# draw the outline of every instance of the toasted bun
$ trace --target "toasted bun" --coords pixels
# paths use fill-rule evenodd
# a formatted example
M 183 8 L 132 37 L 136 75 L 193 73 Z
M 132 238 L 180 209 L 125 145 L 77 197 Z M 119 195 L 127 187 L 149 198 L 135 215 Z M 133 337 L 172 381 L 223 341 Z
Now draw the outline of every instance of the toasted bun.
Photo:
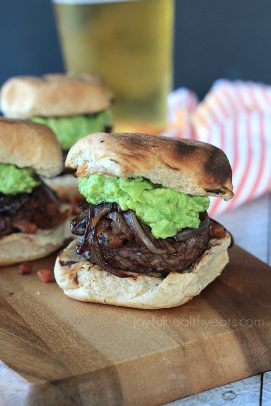
M 39 230 L 35 233 L 31 234 L 20 233 L 14 233 L 4 237 L 0 238 L 0 266 L 13 264 L 20 262 L 33 260 L 44 257 L 59 249 L 67 239 L 71 237 L 70 228 L 70 219 L 68 219 L 55 228 L 46 230 Z
M 55 277 L 58 284 L 64 291 L 66 295 L 74 299 L 85 302 L 90 302 L 146 309 L 155 309 L 175 307 L 184 304 L 198 294 L 221 273 L 227 263 L 229 262 L 227 250 L 231 241 L 229 233 L 222 239 L 210 239 L 208 248 L 191 268 L 189 272 L 179 273 L 175 272 L 171 272 L 166 278 L 154 277 L 146 275 L 135 274 L 131 277 L 121 278 L 108 273 L 97 266 L 84 261 L 72 263 L 78 261 L 78 257 L 75 253 L 75 241 L 69 244 L 67 248 L 59 254 L 55 266 Z
M 112 94 L 101 79 L 97 77 L 88 75 L 73 76 L 73 77 L 60 74 L 52 74 L 39 77 L 14 77 L 8 80 L 3 86 L 1 90 L 1 110 L 5 116 L 15 118 L 30 118 L 34 116 L 61 116 L 81 114 L 95 113 L 108 108 L 111 104 Z
M 69 151 L 66 161 L 66 166 L 77 170 L 77 177 L 84 177 L 96 173 L 121 177 L 144 177 L 151 181 L 187 194 L 200 195 L 220 196 L 227 200 L 233 196 L 232 187 L 232 174 L 229 162 L 225 154 L 218 148 L 210 144 L 188 139 L 174 140 L 163 137 L 140 134 L 113 133 L 109 134 L 103 133 L 93 133 L 79 140 Z
M 53 132 L 46 126 L 25 120 L 0 119 L 0 162 L 3 163 L 13 164 L 19 167 L 31 167 L 40 175 L 48 177 L 54 176 L 60 173 L 63 168 L 63 163 L 62 152 L 58 142 Z
M 48 179 L 44 179 L 45 183 L 52 189 L 57 192 L 57 193 L 61 200 L 69 201 L 70 200 L 75 197 L 79 197 L 81 196 L 78 190 L 78 187 L 76 178 L 70 174 L 66 174 L 66 175 L 59 176 L 52 178 Z

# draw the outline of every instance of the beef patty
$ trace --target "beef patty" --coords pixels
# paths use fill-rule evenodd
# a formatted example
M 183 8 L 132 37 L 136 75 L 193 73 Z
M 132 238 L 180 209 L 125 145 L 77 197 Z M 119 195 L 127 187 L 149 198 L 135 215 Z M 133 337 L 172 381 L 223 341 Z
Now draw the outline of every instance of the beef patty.
M 42 184 L 33 190 L 31 194 L 23 193 L 15 195 L 6 195 L 0 192 L 0 238 L 15 232 L 33 233 L 38 229 L 49 229 L 54 227 L 63 222 L 67 215 L 68 214 L 60 210 L 61 203 L 55 193 L 49 187 L 42 183 Z
M 80 236 L 77 246 L 77 254 L 82 255 L 88 260 L 100 266 L 110 272 L 117 274 L 111 270 L 120 270 L 141 273 L 157 272 L 161 273 L 166 272 L 180 272 L 187 269 L 205 250 L 210 237 L 209 234 L 209 218 L 206 212 L 201 214 L 202 223 L 198 229 L 186 229 L 174 236 L 166 239 L 154 238 L 149 227 L 135 217 L 135 213 L 131 211 L 123 212 L 117 204 L 87 205 L 85 203 L 81 215 L 74 219 L 71 226 L 72 233 Z M 139 233 L 138 224 L 141 231 Z

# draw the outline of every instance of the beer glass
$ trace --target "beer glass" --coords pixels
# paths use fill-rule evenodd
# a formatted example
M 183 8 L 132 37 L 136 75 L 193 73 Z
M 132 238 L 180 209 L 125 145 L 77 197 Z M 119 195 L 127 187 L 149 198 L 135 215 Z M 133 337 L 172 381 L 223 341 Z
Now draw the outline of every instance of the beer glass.
M 162 129 L 166 120 L 166 99 L 172 85 L 172 47 L 174 0 L 58 0 L 53 0 L 54 9 L 59 33 L 66 70 L 71 74 L 88 73 L 96 74 L 103 77 L 115 95 L 115 102 L 113 106 L 114 128 L 118 131 L 147 131 L 155 133 Z

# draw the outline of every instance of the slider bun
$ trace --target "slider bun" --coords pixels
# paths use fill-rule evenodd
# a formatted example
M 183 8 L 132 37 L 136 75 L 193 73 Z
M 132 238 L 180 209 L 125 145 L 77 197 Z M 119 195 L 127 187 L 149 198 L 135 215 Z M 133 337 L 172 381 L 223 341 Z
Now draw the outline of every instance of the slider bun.
M 62 74 L 51 74 L 40 77 L 14 77 L 5 82 L 1 90 L 1 110 L 5 116 L 15 118 L 30 118 L 34 116 L 60 116 L 84 114 L 95 113 L 111 107 L 112 94 L 100 78 L 86 74 L 77 76 L 69 76 Z
M 0 238 L 0 266 L 9 265 L 16 263 L 33 260 L 44 257 L 59 249 L 67 239 L 71 237 L 70 228 L 70 219 L 67 219 L 66 221 L 54 228 L 46 230 L 39 230 L 35 233 L 31 234 L 21 233 L 20 232 L 11 234 L 7 236 Z
M 58 142 L 54 134 L 49 128 L 49 127 L 26 120 L 22 120 L 0 119 L 0 163 L 13 164 L 21 168 L 26 167 L 32 167 L 37 174 L 48 177 L 54 176 L 60 173 L 63 168 L 63 163 L 62 152 Z
M 197 295 L 211 282 L 220 275 L 225 266 L 229 261 L 227 250 L 231 241 L 231 236 L 227 233 L 223 239 L 211 239 L 207 249 L 191 268 L 191 272 L 178 273 L 174 272 L 169 273 L 167 277 L 163 279 L 159 277 L 153 277 L 146 274 L 136 274 L 132 277 L 120 278 L 114 275 L 108 273 L 97 266 L 85 261 L 83 258 L 76 255 L 75 250 L 76 241 L 74 241 L 65 249 L 60 253 L 56 261 L 54 270 L 57 283 L 67 296 L 80 301 L 106 304 L 145 309 L 155 309 L 175 307 L 183 304 L 190 300 Z
M 72 198 L 81 196 L 78 190 L 78 184 L 77 180 L 73 175 L 69 174 L 66 174 L 61 176 L 57 176 L 53 178 L 47 179 L 43 179 L 46 184 L 57 193 L 60 199 L 66 201 L 70 201 Z
M 84 177 L 96 173 L 127 178 L 142 177 L 149 179 L 154 183 L 169 187 L 183 193 L 195 195 L 202 195 L 219 196 L 227 200 L 233 196 L 232 187 L 232 174 L 229 162 L 223 151 L 213 145 L 189 139 L 175 140 L 163 137 L 136 133 L 109 133 L 93 133 L 79 140 L 69 151 L 66 161 L 66 166 L 77 170 L 77 177 Z

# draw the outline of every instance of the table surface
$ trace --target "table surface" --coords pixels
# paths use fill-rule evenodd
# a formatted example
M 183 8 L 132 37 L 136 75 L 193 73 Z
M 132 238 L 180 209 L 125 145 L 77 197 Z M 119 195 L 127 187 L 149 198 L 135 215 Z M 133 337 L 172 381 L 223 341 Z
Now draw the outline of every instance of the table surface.
M 271 193 L 258 199 L 233 211 L 220 215 L 217 219 L 231 231 L 237 244 L 263 261 L 271 264 Z M 219 406 L 223 405 L 234 406 L 271 406 L 271 370 L 264 373 L 220 387 L 213 389 L 173 402 L 167 404 L 167 406 Z

